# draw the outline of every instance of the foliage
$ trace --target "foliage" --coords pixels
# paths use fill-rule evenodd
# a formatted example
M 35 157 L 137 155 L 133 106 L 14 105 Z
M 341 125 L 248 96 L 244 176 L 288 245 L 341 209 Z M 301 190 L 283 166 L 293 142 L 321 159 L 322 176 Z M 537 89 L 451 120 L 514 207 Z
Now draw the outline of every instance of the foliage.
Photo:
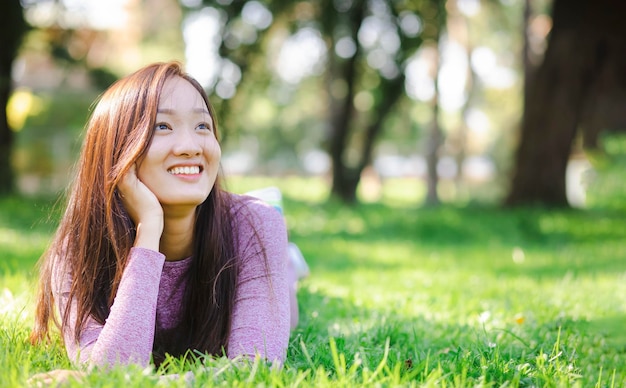
M 236 77 L 216 76 L 214 83 L 217 94 L 225 97 L 218 104 L 227 119 L 227 126 L 244 130 L 250 126 L 241 124 L 246 114 L 232 113 L 251 105 L 265 94 L 284 95 L 279 100 L 292 101 L 303 79 L 319 75 L 314 85 L 308 84 L 306 90 L 322 102 L 315 105 L 314 117 L 321 123 L 310 130 L 306 117 L 298 123 L 300 141 L 308 148 L 326 148 L 332 160 L 333 176 L 332 192 L 345 201 L 352 202 L 362 170 L 370 164 L 376 139 L 389 125 L 398 125 L 398 120 L 386 120 L 394 114 L 409 119 L 406 111 L 396 107 L 405 97 L 405 67 L 425 39 L 433 39 L 445 18 L 444 2 L 436 0 L 420 2 L 370 1 L 339 2 L 333 1 L 289 2 L 276 0 L 272 1 L 247 1 L 222 4 L 204 1 L 218 16 L 220 27 L 219 39 L 221 62 L 235 69 Z M 315 57 L 308 58 L 308 62 L 314 62 L 313 69 L 295 76 L 280 70 L 278 60 L 271 59 L 276 53 L 280 57 L 283 48 L 300 36 L 309 36 L 308 43 L 315 41 L 320 48 Z M 275 101 L 270 103 L 278 114 L 270 114 L 277 120 L 281 119 L 280 112 L 286 110 L 287 102 Z M 312 64 L 296 57 L 289 59 L 293 66 L 306 67 Z M 319 126 L 323 132 L 321 139 L 307 138 L 307 134 L 319 132 Z M 281 137 L 271 136 L 263 145 L 276 143 Z M 223 85 L 227 85 L 232 92 L 224 96 Z
M 90 113 L 90 107 L 97 95 L 95 91 L 79 91 L 65 90 L 53 92 L 42 92 L 34 93 L 25 89 L 14 95 L 28 100 L 31 108 L 24 120 L 23 126 L 17 134 L 12 159 L 14 169 L 22 181 L 21 189 L 30 194 L 35 193 L 44 194 L 57 192 L 67 185 L 70 178 L 69 174 L 78 155 L 82 141 L 82 131 Z M 34 187 L 28 187 L 29 177 L 37 177 L 29 184 Z
M 345 82 L 339 79 L 330 86 L 329 75 L 323 73 L 332 63 L 344 65 L 349 58 L 338 58 L 334 49 L 339 40 L 346 43 L 348 23 L 342 23 L 350 12 L 337 13 L 335 7 L 366 4 L 364 23 L 371 25 L 387 20 L 389 29 L 379 29 L 381 34 L 395 32 L 400 40 L 400 49 L 392 59 L 398 69 L 406 69 L 407 62 L 433 35 L 432 27 L 438 16 L 434 11 L 442 2 L 433 0 L 414 2 L 379 0 L 368 2 L 266 0 L 262 1 L 212 2 L 184 2 L 198 7 L 186 10 L 188 17 L 211 10 L 219 16 L 219 31 L 213 44 L 221 44 L 220 62 L 203 64 L 204 68 L 222 67 L 209 89 L 213 89 L 212 100 L 217 107 L 225 159 L 243 155 L 245 167 L 259 174 L 312 173 L 311 164 L 320 171 L 328 168 L 328 158 L 319 149 L 329 147 L 329 106 L 338 107 L 338 103 L 328 103 L 330 96 L 345 94 Z M 493 54 L 494 77 L 503 69 L 509 70 L 510 85 L 494 87 L 479 73 L 472 85 L 474 96 L 467 107 L 470 115 L 479 111 L 490 124 L 482 129 L 465 128 L 458 110 L 444 107 L 441 113 L 446 142 L 440 151 L 441 156 L 461 164 L 464 158 L 483 155 L 492 160 L 496 175 L 489 197 L 493 200 L 502 196 L 507 187 L 512 164 L 511 155 L 517 141 L 522 84 L 515 72 L 522 43 L 521 30 L 523 1 L 483 1 L 475 14 L 456 12 L 456 24 L 461 19 L 466 26 L 467 42 L 447 41 L 454 46 L 464 45 L 468 59 L 472 49 Z M 44 176 L 36 186 L 41 190 L 56 191 L 65 181 L 61 175 L 67 171 L 79 142 L 76 129 L 82 127 L 96 92 L 87 92 L 83 99 L 64 90 L 57 90 L 47 93 L 35 90 L 35 94 L 43 101 L 43 110 L 33 114 L 17 137 L 17 150 L 13 158 L 22 189 L 25 177 Z M 391 174 L 422 175 L 421 154 L 427 146 L 423 130 L 432 116 L 431 109 L 424 103 L 402 96 L 382 123 L 371 158 L 383 156 L 370 172 L 374 170 L 383 175 Z M 349 107 L 355 117 L 343 156 L 347 166 L 358 167 L 360 147 L 367 141 L 366 129 L 372 118 L 382 117 L 379 102 L 389 101 L 383 86 L 389 79 L 382 70 L 372 67 L 368 59 L 381 50 L 380 44 L 365 47 L 356 36 L 357 59 L 354 101 L 360 103 Z M 77 29 L 64 31 L 59 25 L 33 30 L 22 49 L 31 53 L 54 50 L 66 68 L 61 74 L 66 78 L 85 65 L 86 51 L 97 47 L 89 42 L 103 34 Z M 152 13 L 169 14 L 146 6 L 146 20 L 157 21 L 143 27 L 144 35 L 140 52 L 151 51 L 153 55 L 141 55 L 143 59 L 182 57 L 174 42 L 180 43 L 178 28 L 158 28 L 153 26 L 178 26 L 180 4 L 169 5 L 176 8 L 165 24 Z M 324 42 L 315 67 L 300 79 L 287 79 L 278 65 L 282 48 L 304 31 Z M 103 87 L 128 69 L 112 64 L 95 68 L 81 69 L 97 88 Z M 472 196 L 474 181 L 457 179 L 455 194 L 445 198 L 457 201 Z M 269 26 L 243 14 L 252 3 L 272 14 Z M 405 17 L 405 29 L 412 19 L 406 15 L 417 17 L 421 31 L 415 36 L 406 36 L 398 21 Z M 219 84 L 236 83 L 236 94 L 230 99 L 220 97 Z M 546 13 L 550 0 L 540 0 L 532 4 Z M 70 47 L 81 47 L 79 51 L 70 53 Z M 438 189 L 446 192 L 445 182 Z M 389 163 L 392 158 L 400 163 Z M 210 22 L 202 28 L 212 27 Z
M 323 182 L 312 179 L 231 178 L 227 185 L 237 193 L 272 183 L 282 188 L 290 239 L 298 244 L 311 266 L 311 276 L 303 280 L 299 291 L 301 322 L 291 338 L 287 361 L 282 369 L 272 368 L 259 361 L 244 363 L 201 357 L 185 363 L 173 359 L 159 372 L 130 367 L 94 372 L 85 378 L 88 386 L 159 386 L 159 373 L 180 373 L 180 379 L 167 382 L 174 386 L 185 386 L 184 376 L 187 371 L 195 372 L 194 386 L 592 386 L 618 387 L 626 385 L 626 369 L 623 363 L 626 341 L 622 329 L 626 321 L 626 247 L 626 215 L 624 207 L 598 208 L 585 211 L 528 209 L 500 210 L 482 207 L 423 209 L 404 203 L 363 204 L 350 209 L 324 200 L 329 194 Z M 34 373 L 70 366 L 58 341 L 46 347 L 30 347 L 26 341 L 32 315 L 33 265 L 48 240 L 58 214 L 53 211 L 51 221 L 39 221 L 51 212 L 51 202 L 11 198 L 0 200 L 0 254 L 4 259 L 0 268 L 0 386 L 20 386 Z

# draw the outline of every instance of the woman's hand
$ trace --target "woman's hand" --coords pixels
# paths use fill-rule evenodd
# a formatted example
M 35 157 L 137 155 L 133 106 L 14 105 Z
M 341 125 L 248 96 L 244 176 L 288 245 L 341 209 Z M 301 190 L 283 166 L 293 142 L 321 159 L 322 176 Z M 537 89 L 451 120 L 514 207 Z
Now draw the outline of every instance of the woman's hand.
M 162 207 L 154 193 L 137 177 L 135 164 L 133 165 L 126 175 L 123 177 L 118 186 L 118 190 L 124 207 L 137 227 L 137 235 L 134 245 L 159 251 L 159 242 L 163 229 L 163 211 Z
M 59 387 L 68 384 L 72 382 L 77 383 L 81 383 L 86 373 L 80 371 L 72 370 L 57 369 L 49 372 L 36 374 L 27 381 L 28 386 L 41 387 L 48 387 L 52 386 Z

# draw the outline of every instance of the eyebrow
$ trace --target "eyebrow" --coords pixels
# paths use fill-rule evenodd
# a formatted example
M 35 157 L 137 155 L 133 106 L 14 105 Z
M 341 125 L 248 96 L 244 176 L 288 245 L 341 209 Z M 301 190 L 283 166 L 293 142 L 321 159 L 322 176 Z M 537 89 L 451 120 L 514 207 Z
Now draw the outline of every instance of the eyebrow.
M 157 113 L 171 115 L 175 114 L 174 110 L 170 109 L 166 109 L 161 108 L 157 109 Z M 194 108 L 193 110 L 192 108 L 192 113 L 199 113 L 210 114 L 208 110 L 205 108 Z

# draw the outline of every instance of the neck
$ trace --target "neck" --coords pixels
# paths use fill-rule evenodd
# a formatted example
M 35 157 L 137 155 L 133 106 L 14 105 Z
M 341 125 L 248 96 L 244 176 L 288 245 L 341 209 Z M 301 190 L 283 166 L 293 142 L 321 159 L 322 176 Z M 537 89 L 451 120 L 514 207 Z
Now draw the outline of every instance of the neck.
M 182 212 L 169 212 L 164 208 L 164 227 L 160 242 L 160 250 L 166 257 L 166 261 L 176 261 L 184 259 L 191 256 L 193 252 L 193 239 L 195 219 L 195 208 L 190 211 Z

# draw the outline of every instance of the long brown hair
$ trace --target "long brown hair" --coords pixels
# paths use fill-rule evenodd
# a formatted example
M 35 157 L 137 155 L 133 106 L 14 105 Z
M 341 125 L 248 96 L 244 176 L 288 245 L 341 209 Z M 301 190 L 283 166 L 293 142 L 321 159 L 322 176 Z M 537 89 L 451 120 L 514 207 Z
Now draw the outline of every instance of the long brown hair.
M 85 138 L 74 181 L 69 190 L 67 206 L 52 243 L 40 260 L 40 278 L 34 327 L 30 340 L 35 344 L 49 337 L 49 324 L 52 320 L 62 331 L 68 327 L 69 309 L 73 301 L 77 309 L 74 336 L 77 341 L 88 316 L 104 325 L 116 294 L 136 233 L 135 227 L 119 198 L 116 187 L 122 177 L 146 152 L 151 142 L 161 90 L 166 80 L 175 77 L 182 77 L 191 83 L 199 92 L 207 105 L 217 131 L 214 112 L 206 94 L 200 84 L 184 72 L 177 62 L 152 64 L 116 82 L 101 96 L 87 124 Z M 165 353 L 179 355 L 190 349 L 216 354 L 226 351 L 238 271 L 235 254 L 231 208 L 228 195 L 221 189 L 218 176 L 210 195 L 198 208 L 194 233 L 194 258 L 189 272 L 182 321 L 176 331 L 183 334 L 171 342 L 155 338 L 154 361 Z M 61 322 L 55 317 L 55 304 L 52 287 L 53 275 L 68 272 L 72 273 L 69 299 Z

